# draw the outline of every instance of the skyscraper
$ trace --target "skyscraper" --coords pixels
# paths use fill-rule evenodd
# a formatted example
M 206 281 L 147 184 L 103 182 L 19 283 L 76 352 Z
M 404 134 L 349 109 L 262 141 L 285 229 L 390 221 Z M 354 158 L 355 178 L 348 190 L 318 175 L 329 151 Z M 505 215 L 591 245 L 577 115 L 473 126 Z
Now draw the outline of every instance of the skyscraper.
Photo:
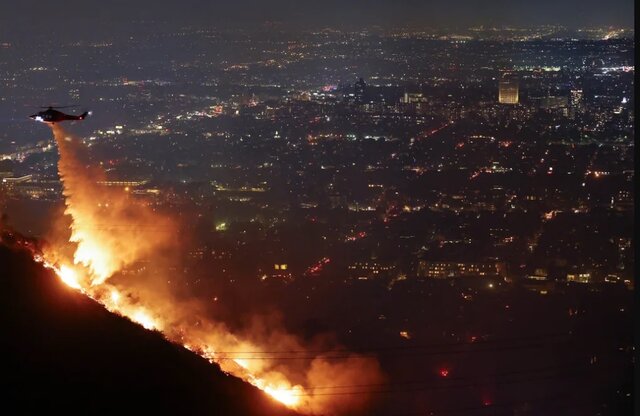
M 361 104 L 365 102 L 366 94 L 366 86 L 367 88 L 366 82 L 362 79 L 364 78 L 361 78 L 355 83 L 354 88 L 355 102 L 359 104 Z
M 582 104 L 583 95 L 583 91 L 580 89 L 572 89 L 570 93 L 571 101 L 571 105 L 576 108 L 580 107 Z
M 572 89 L 570 92 L 570 113 L 572 117 L 582 112 L 583 102 L 583 93 L 582 89 Z
M 504 104 L 518 104 L 519 100 L 519 84 L 517 79 L 504 77 L 499 82 L 499 95 L 498 99 L 499 103 Z

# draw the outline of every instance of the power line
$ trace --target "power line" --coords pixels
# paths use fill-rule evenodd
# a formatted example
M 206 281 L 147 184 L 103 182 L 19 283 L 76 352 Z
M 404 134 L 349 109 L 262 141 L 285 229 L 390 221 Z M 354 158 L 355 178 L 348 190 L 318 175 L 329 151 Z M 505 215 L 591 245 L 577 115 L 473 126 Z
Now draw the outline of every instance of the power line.
M 510 378 L 517 378 L 512 380 L 490 381 L 493 385 L 523 383 L 531 381 L 538 381 L 570 378 L 577 377 L 584 374 L 584 371 L 579 371 L 557 375 L 546 375 L 542 374 L 532 378 L 527 375 L 538 373 L 561 370 L 588 370 L 590 366 L 584 363 L 565 366 L 552 366 L 490 374 L 476 377 L 466 377 L 446 378 L 447 381 L 470 381 L 466 383 L 453 383 L 443 384 L 445 379 L 439 380 L 439 383 L 434 384 L 434 380 L 412 381 L 388 383 L 355 384 L 349 385 L 309 387 L 309 390 L 340 388 L 346 388 L 361 389 L 347 392 L 340 391 L 334 392 L 312 393 L 299 393 L 300 396 L 335 395 L 352 394 L 386 393 L 422 391 L 429 389 L 436 389 L 434 390 L 474 387 L 484 384 L 481 380 L 492 379 L 497 377 Z M 411 388 L 393 389 L 394 386 L 412 385 L 410 384 L 430 384 Z M 384 389 L 372 390 L 360 390 L 364 387 L 388 387 Z M 297 391 L 294 389 L 286 389 L 286 391 Z M 522 379 L 523 376 L 527 376 L 527 378 Z
M 538 343 L 530 343 L 526 344 L 489 348 L 473 349 L 440 350 L 403 353 L 381 352 L 370 351 L 368 352 L 356 352 L 332 355 L 322 355 L 322 353 L 314 355 L 298 355 L 286 356 L 282 355 L 268 356 L 234 356 L 233 353 L 225 354 L 219 352 L 215 354 L 224 355 L 215 357 L 220 360 L 312 360 L 318 358 L 330 360 L 335 359 L 342 359 L 373 356 L 373 357 L 391 355 L 398 357 L 414 357 L 479 353 L 483 353 L 503 351 L 533 349 L 549 347 L 559 344 L 555 343 L 546 343 L 540 342 Z
M 350 395 L 375 394 L 415 393 L 416 392 L 431 390 L 438 390 L 461 389 L 465 388 L 476 387 L 484 383 L 479 382 L 469 382 L 471 383 L 457 384 L 437 385 L 421 386 L 412 388 L 394 389 L 390 388 L 386 389 L 345 391 L 333 392 L 311 393 L 302 393 L 294 394 L 295 397 L 337 396 Z M 557 375 L 532 378 L 527 378 L 520 380 L 498 381 L 492 382 L 492 385 L 512 385 L 524 383 L 575 378 L 579 376 L 578 374 L 566 374 L 564 375 Z
M 404 381 L 389 383 L 378 383 L 360 384 L 340 385 L 318 386 L 311 387 L 314 390 L 351 388 L 374 387 L 385 387 L 391 385 L 407 385 L 431 383 L 435 381 L 460 381 L 478 379 L 491 379 L 497 377 L 507 377 L 516 376 L 534 373 L 540 373 L 549 371 L 566 370 L 585 368 L 585 363 L 577 364 L 561 366 L 551 366 L 527 369 L 498 373 L 487 374 L 475 377 L 446 377 L 446 379 L 438 379 L 434 378 L 426 380 L 418 380 Z
M 438 343 L 417 344 L 362 348 L 356 347 L 351 348 L 343 347 L 328 349 L 315 350 L 311 349 L 307 350 L 284 350 L 262 351 L 218 351 L 217 354 L 276 354 L 319 353 L 342 352 L 358 352 L 377 351 L 396 350 L 419 349 L 427 349 L 437 347 L 473 346 L 486 344 L 505 343 L 523 340 L 527 340 L 536 339 L 534 340 L 571 336 L 571 333 L 549 333 L 545 334 L 540 334 L 517 337 L 499 338 L 486 340 L 482 339 L 471 341 L 465 341 Z M 590 337 L 594 337 L 592 334 Z
M 227 360 L 312 360 L 317 358 L 326 359 L 343 359 L 372 356 L 376 357 L 392 354 L 393 353 L 375 352 L 371 351 L 358 353 L 357 357 L 355 352 L 349 354 L 331 355 L 321 355 L 323 354 L 303 356 L 305 355 L 293 356 L 263 356 L 259 357 L 251 356 L 246 357 L 242 356 L 222 357 L 217 358 Z M 429 351 L 410 353 L 394 354 L 394 356 L 409 357 L 448 355 L 502 351 L 515 350 L 534 349 L 549 346 L 549 344 L 539 343 L 513 346 L 505 347 L 489 348 L 470 350 L 451 350 Z
M 544 376 L 544 372 L 560 371 L 587 370 L 591 368 L 589 363 L 585 362 L 581 364 L 580 363 L 560 366 L 551 366 L 518 370 L 498 373 L 487 374 L 476 377 L 445 377 L 441 379 L 436 378 L 421 380 L 412 380 L 389 383 L 379 383 L 357 384 L 317 386 L 308 388 L 311 390 L 321 390 L 360 389 L 368 387 L 390 387 L 385 389 L 325 392 L 317 393 L 302 393 L 301 396 L 336 395 L 361 394 L 376 394 L 423 391 L 430 389 L 445 389 L 473 387 L 484 384 L 480 381 L 495 378 L 517 378 L 514 380 L 491 381 L 492 384 L 512 384 L 530 381 L 560 379 L 578 377 L 577 372 L 558 375 L 550 375 Z M 441 384 L 445 382 L 458 381 L 468 381 L 470 380 L 477 380 L 473 382 L 467 383 Z M 393 389 L 394 386 L 411 386 L 414 385 L 417 387 L 402 389 Z M 516 379 L 526 376 L 538 374 L 542 375 L 533 378 L 529 377 L 521 380 Z M 297 391 L 294 389 L 286 389 L 289 391 Z M 583 373 L 585 371 L 577 371 Z

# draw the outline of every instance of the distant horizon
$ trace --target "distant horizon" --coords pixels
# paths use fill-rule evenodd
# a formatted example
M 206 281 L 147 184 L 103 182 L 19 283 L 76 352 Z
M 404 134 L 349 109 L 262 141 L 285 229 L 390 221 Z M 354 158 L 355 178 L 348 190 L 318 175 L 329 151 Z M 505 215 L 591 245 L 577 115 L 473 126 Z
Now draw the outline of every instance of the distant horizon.
M 32 41 L 45 37 L 57 36 L 52 41 L 76 39 L 80 41 L 94 41 L 115 34 L 126 36 L 141 32 L 145 33 L 163 31 L 193 30 L 226 33 L 238 33 L 257 34 L 270 32 L 275 35 L 290 34 L 311 34 L 328 31 L 346 34 L 363 33 L 396 34 L 403 31 L 409 34 L 425 33 L 431 36 L 452 36 L 457 35 L 476 36 L 475 40 L 497 40 L 491 35 L 508 35 L 511 31 L 515 37 L 526 32 L 545 29 L 557 29 L 554 33 L 541 34 L 531 40 L 565 39 L 594 40 L 594 32 L 610 30 L 620 32 L 617 36 L 612 36 L 609 40 L 635 40 L 635 28 L 625 26 L 595 25 L 572 28 L 558 24 L 518 25 L 479 25 L 459 26 L 400 24 L 389 26 L 373 25 L 369 26 L 347 27 L 341 24 L 296 27 L 275 21 L 266 21 L 252 27 L 241 27 L 231 24 L 208 23 L 198 22 L 189 24 L 185 22 L 171 25 L 168 21 L 160 19 L 140 19 L 115 23 L 111 22 L 89 20 L 81 24 L 77 23 L 71 32 L 68 28 L 53 27 L 34 32 L 30 27 L 23 26 L 17 27 L 5 26 L 0 28 L 0 41 L 14 40 Z M 90 26 L 92 32 L 86 32 Z
M 195 0 L 186 0 L 179 2 L 172 0 L 139 0 L 134 3 L 121 0 L 102 2 L 71 0 L 64 3 L 64 7 L 50 7 L 50 3 L 42 0 L 26 0 L 19 2 L 5 2 L 0 7 L 0 24 L 14 28 L 27 25 L 30 31 L 59 26 L 60 21 L 64 21 L 63 30 L 72 32 L 80 30 L 101 30 L 106 28 L 86 28 L 84 24 L 110 25 L 129 24 L 138 21 L 154 21 L 159 23 L 219 25 L 252 28 L 270 22 L 292 28 L 327 27 L 369 27 L 373 26 L 392 27 L 415 26 L 433 28 L 453 28 L 457 30 L 476 26 L 499 27 L 537 27 L 545 25 L 562 26 L 572 29 L 592 27 L 605 27 L 634 28 L 634 2 L 630 0 L 616 0 L 605 2 L 594 0 L 542 0 L 533 4 L 524 0 L 503 0 L 486 2 L 469 0 L 433 0 L 420 2 L 415 0 L 377 0 L 373 1 L 355 0 L 312 2 L 284 0 L 263 1 L 255 0 L 240 0 L 224 3 Z

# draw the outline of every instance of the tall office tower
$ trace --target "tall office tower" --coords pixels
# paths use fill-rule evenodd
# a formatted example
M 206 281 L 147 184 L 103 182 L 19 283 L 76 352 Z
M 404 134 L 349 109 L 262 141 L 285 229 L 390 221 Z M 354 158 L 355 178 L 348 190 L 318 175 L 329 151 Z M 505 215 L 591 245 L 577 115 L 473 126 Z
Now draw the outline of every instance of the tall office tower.
M 354 91 L 355 99 L 356 103 L 361 104 L 365 102 L 366 96 L 366 91 L 367 85 L 363 78 L 361 78 L 355 83 L 354 87 Z
M 518 104 L 519 100 L 519 84 L 517 79 L 513 78 L 502 78 L 499 83 L 499 95 L 498 99 L 499 103 L 504 104 Z
M 571 106 L 575 108 L 579 108 L 582 104 L 583 98 L 583 93 L 582 89 L 572 89 L 570 93 L 570 98 Z
M 572 89 L 570 92 L 570 105 L 572 114 L 576 115 L 574 114 L 581 112 L 583 108 L 583 93 L 582 89 Z

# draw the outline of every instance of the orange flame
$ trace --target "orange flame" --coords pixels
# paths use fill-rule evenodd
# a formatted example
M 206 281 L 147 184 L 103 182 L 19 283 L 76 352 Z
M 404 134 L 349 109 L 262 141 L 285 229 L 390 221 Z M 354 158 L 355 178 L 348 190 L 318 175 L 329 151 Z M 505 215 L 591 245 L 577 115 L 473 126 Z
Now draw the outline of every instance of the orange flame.
M 60 153 L 59 172 L 64 184 L 63 191 L 67 207 L 65 213 L 72 218 L 70 241 L 77 244 L 73 263 L 86 266 L 92 284 L 97 285 L 103 283 L 117 271 L 131 264 L 142 257 L 169 245 L 176 234 L 175 226 L 170 220 L 156 213 L 148 206 L 132 201 L 129 193 L 124 190 L 96 186 L 96 182 L 105 180 L 104 170 L 90 167 L 83 160 L 84 147 L 79 139 L 67 135 L 59 125 L 51 125 Z
M 221 324 L 204 319 L 205 324 L 196 326 L 186 323 L 187 319 L 176 316 L 182 305 L 176 301 L 172 303 L 155 296 L 132 296 L 135 287 L 116 286 L 108 280 L 113 274 L 168 245 L 176 230 L 173 223 L 131 197 L 130 193 L 123 190 L 97 189 L 96 182 L 104 179 L 104 172 L 81 162 L 83 149 L 79 140 L 69 136 L 57 125 L 51 125 L 60 151 L 59 172 L 63 182 L 67 214 L 72 219 L 70 240 L 76 247 L 73 259 L 65 259 L 62 248 L 44 254 L 44 258 L 35 258 L 54 271 L 65 284 L 80 291 L 100 303 L 108 310 L 125 317 L 149 330 L 161 331 L 168 341 L 180 344 L 211 362 L 217 363 L 223 371 L 244 379 L 287 407 L 308 413 L 341 414 L 347 413 L 361 405 L 362 395 L 354 403 L 345 398 L 328 402 L 327 394 L 314 397 L 314 385 L 325 384 L 337 373 L 339 382 L 357 381 L 363 373 L 370 382 L 381 381 L 381 375 L 376 360 L 361 358 L 353 362 L 348 359 L 343 363 L 328 363 L 320 357 L 313 360 L 310 366 L 299 368 L 284 366 L 272 359 L 248 360 L 234 356 L 233 351 L 260 351 L 256 343 L 240 339 Z M 282 333 L 281 338 L 298 348 L 302 348 L 296 338 Z M 311 385 L 307 388 L 290 381 L 292 376 Z M 218 353 L 216 348 L 222 348 L 225 353 Z
M 69 266 L 64 265 L 57 269 L 56 271 L 61 280 L 66 284 L 71 287 L 75 289 L 81 289 L 81 286 L 78 280 L 78 276 L 76 272 Z

